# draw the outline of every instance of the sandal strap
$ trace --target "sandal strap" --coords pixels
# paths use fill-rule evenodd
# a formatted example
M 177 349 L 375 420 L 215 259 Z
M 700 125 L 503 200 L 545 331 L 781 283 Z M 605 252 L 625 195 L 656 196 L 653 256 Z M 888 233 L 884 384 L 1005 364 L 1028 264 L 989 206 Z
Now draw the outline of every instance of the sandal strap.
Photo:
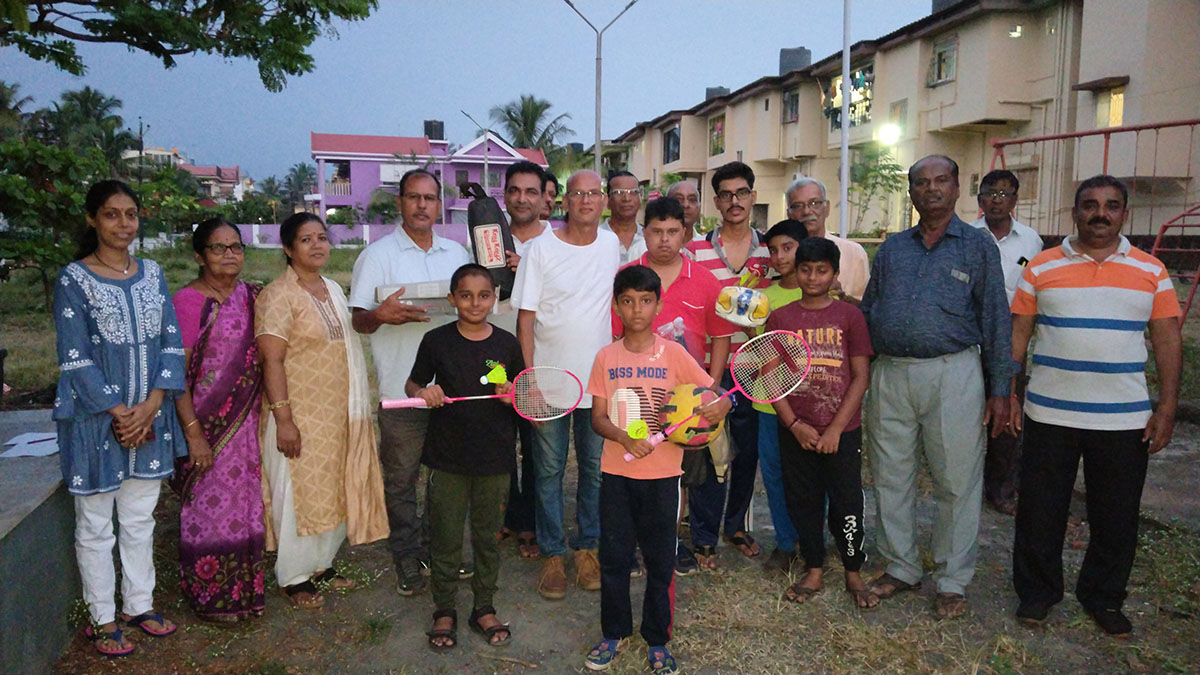
M 488 605 L 489 606 L 478 607 L 473 610 L 471 615 L 471 619 L 476 621 L 480 618 L 489 614 L 496 615 L 496 611 L 494 606 Z
M 435 621 L 442 618 L 450 618 L 457 621 L 457 613 L 455 609 L 438 609 L 433 614 L 433 618 Z
M 318 590 L 311 579 L 300 583 L 288 586 L 284 586 L 282 589 L 287 596 L 291 597 L 300 593 L 308 593 L 314 595 L 318 595 Z

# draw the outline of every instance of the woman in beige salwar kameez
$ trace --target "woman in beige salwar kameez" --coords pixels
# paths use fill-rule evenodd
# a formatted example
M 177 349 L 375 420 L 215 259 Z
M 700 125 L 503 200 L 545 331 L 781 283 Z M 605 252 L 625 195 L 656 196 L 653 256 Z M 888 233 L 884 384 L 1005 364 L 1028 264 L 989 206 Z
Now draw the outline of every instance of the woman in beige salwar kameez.
M 365 365 L 358 337 L 352 330 L 345 296 L 337 284 L 319 274 L 329 257 L 330 247 L 324 223 L 315 215 L 303 213 L 291 216 L 281 225 L 280 234 L 289 267 L 261 291 L 255 306 L 255 336 L 263 361 L 265 386 L 262 449 L 263 490 L 267 516 L 267 549 L 277 549 L 276 575 L 280 586 L 298 608 L 316 609 L 325 603 L 315 584 L 327 581 L 332 588 L 353 588 L 354 582 L 338 575 L 332 562 L 344 539 L 355 545 L 385 538 L 388 534 L 382 479 L 371 421 Z

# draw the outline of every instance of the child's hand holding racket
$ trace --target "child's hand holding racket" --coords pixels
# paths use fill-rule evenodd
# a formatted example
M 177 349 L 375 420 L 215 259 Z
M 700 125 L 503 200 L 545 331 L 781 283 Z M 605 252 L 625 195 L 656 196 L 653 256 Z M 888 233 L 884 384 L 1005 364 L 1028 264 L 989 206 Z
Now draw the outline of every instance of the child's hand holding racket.
M 626 439 L 622 441 L 622 445 L 625 449 L 627 454 L 631 455 L 635 458 L 642 458 L 653 452 L 654 448 L 646 438 L 641 438 L 637 439 L 626 436 Z
M 701 409 L 700 414 L 712 425 L 716 425 L 724 419 L 732 408 L 732 398 L 722 398 L 711 405 Z
M 513 389 L 513 384 L 507 381 L 495 383 L 495 394 L 501 396 L 506 396 L 512 393 Z
M 445 404 L 445 396 L 441 386 L 434 384 L 421 389 L 417 393 L 417 397 L 421 398 L 425 403 L 426 407 L 431 408 L 436 408 Z

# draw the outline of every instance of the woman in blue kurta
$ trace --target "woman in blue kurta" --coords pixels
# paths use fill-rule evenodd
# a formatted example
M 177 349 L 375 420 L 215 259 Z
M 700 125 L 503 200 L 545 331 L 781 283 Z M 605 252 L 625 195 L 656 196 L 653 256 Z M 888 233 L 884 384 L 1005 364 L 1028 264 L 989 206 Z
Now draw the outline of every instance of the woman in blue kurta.
M 57 423 L 62 471 L 69 492 L 75 497 L 77 555 L 85 599 L 98 630 L 88 629 L 97 650 L 106 655 L 124 655 L 134 650 L 116 624 L 113 513 L 115 507 L 119 524 L 122 575 L 123 621 L 157 638 L 174 632 L 175 626 L 153 610 L 153 515 L 162 479 L 172 474 L 175 457 L 187 455 L 187 447 L 175 413 L 174 399 L 184 388 L 184 352 L 173 307 L 161 268 L 153 261 L 134 258 L 127 251 L 138 228 L 139 201 L 129 186 L 115 180 L 93 184 L 86 197 L 87 224 L 77 260 L 64 267 L 57 278 L 54 307 L 60 375 L 53 416 Z

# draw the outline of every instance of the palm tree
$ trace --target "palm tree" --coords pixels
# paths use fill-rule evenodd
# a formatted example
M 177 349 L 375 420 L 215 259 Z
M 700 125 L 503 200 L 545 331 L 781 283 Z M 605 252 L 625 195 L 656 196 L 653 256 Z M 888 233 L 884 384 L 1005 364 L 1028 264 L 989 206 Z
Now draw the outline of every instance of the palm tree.
M 282 187 L 278 179 L 273 175 L 265 178 L 257 182 L 257 186 L 260 192 L 269 199 L 278 200 L 282 197 Z
M 60 97 L 61 105 L 57 105 L 58 110 L 87 123 L 92 123 L 98 126 L 108 123 L 112 123 L 119 127 L 123 125 L 123 119 L 115 113 L 124 105 L 121 100 L 115 97 L 108 96 L 88 85 L 79 90 L 64 92 Z
M 32 96 L 19 97 L 19 84 L 9 85 L 0 80 L 0 138 L 16 135 L 20 131 L 22 124 L 22 107 L 32 102 Z
M 549 120 L 551 102 L 532 95 L 522 94 L 519 99 L 506 104 L 493 107 L 490 112 L 491 120 L 502 129 L 504 133 L 514 146 L 521 148 L 540 149 L 549 157 L 553 154 L 557 155 L 561 148 L 561 142 L 566 138 L 574 135 L 574 131 L 566 127 L 566 120 L 572 119 L 569 114 L 563 113 Z
M 315 186 L 317 175 L 316 167 L 308 163 L 301 162 L 294 165 L 289 169 L 283 183 L 283 191 L 287 201 L 293 209 L 304 204 L 303 198 L 305 194 L 309 194 Z
M 116 178 L 130 177 L 130 162 L 123 156 L 126 151 L 137 148 L 138 139 L 131 131 L 112 124 L 104 124 L 95 140 L 108 163 L 111 177 Z

